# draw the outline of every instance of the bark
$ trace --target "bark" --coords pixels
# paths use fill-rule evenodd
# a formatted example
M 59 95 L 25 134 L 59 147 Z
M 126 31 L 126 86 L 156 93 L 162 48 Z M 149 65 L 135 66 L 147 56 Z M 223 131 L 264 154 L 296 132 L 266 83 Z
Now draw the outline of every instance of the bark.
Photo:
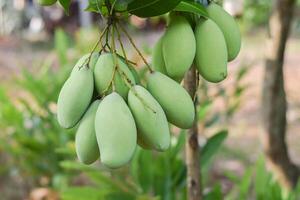
M 274 3 L 274 8 L 269 23 L 269 31 L 268 48 L 266 57 L 263 93 L 262 110 L 263 114 L 264 132 L 263 138 L 264 145 L 264 149 L 267 159 L 267 163 L 270 168 L 278 179 L 281 184 L 287 188 L 292 188 L 296 185 L 299 175 L 299 171 L 289 158 L 287 146 L 285 139 L 286 133 L 286 126 L 287 122 L 286 117 L 287 105 L 286 96 L 284 88 L 284 84 L 283 69 L 285 49 L 288 36 L 293 15 L 293 8 L 295 4 L 295 0 L 276 0 Z
M 200 171 L 200 151 L 198 143 L 198 134 L 197 121 L 196 118 L 194 124 L 192 128 L 188 130 L 186 138 L 186 148 L 185 146 L 187 173 L 187 194 L 188 200 L 201 200 L 202 198 L 201 186 Z M 184 82 L 185 87 L 187 91 L 188 91 L 192 98 L 194 97 L 197 89 L 197 79 L 195 67 L 193 66 L 189 71 L 186 76 Z

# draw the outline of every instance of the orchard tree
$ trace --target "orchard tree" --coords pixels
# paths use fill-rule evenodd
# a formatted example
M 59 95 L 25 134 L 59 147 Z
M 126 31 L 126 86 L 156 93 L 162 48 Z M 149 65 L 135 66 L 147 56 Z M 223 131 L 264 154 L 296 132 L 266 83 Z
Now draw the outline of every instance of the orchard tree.
M 198 141 L 197 119 L 195 110 L 197 103 L 196 93 L 200 77 L 212 83 L 222 82 L 227 76 L 227 63 L 237 57 L 241 46 L 241 36 L 237 25 L 233 18 L 218 5 L 212 2 L 203 1 L 179 0 L 90 0 L 86 11 L 95 12 L 106 19 L 106 24 L 99 36 L 99 40 L 90 53 L 79 59 L 61 90 L 58 98 L 57 109 L 58 122 L 64 128 L 71 128 L 78 124 L 78 128 L 75 140 L 77 154 L 80 161 L 85 164 L 91 164 L 100 158 L 101 163 L 105 166 L 112 169 L 119 168 L 130 162 L 137 145 L 147 150 L 166 151 L 170 145 L 170 136 L 169 123 L 183 129 L 189 129 L 186 138 L 187 191 L 188 199 L 193 200 L 202 199 L 200 172 L 200 153 Z M 169 12 L 168 24 L 164 34 L 157 42 L 155 46 L 151 65 L 144 57 L 124 25 L 125 19 L 131 15 L 146 18 L 161 15 Z M 146 79 L 146 84 L 141 83 L 133 62 L 128 59 L 121 35 L 125 36 L 142 59 L 149 72 Z M 67 12 L 72 0 L 59 0 L 59 2 Z M 56 0 L 38 0 L 43 5 L 52 5 Z M 120 49 L 116 49 L 118 43 Z
M 265 64 L 265 72 L 263 90 L 263 99 L 262 104 L 264 133 L 264 148 L 268 163 L 271 168 L 283 186 L 287 188 L 292 188 L 296 186 L 299 176 L 299 170 L 289 158 L 287 145 L 285 140 L 286 132 L 286 126 L 287 122 L 286 117 L 287 104 L 286 100 L 286 96 L 284 88 L 284 82 L 283 69 L 286 44 L 290 30 L 291 23 L 293 16 L 293 12 L 295 4 L 295 0 L 276 0 L 273 4 L 273 9 L 269 24 L 269 32 L 268 47 Z

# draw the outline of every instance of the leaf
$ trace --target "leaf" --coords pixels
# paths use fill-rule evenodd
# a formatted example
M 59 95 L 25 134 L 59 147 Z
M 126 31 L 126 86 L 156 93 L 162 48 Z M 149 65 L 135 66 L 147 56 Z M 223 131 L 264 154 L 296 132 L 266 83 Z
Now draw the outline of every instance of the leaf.
M 60 164 L 61 167 L 69 170 L 76 170 L 88 172 L 91 171 L 95 171 L 96 169 L 90 166 L 85 165 L 77 162 L 71 161 L 61 161 Z
M 198 115 L 198 120 L 201 121 L 202 121 L 206 118 L 207 114 L 211 108 L 212 106 L 212 101 L 207 101 L 205 102 L 199 106 L 199 108 L 197 112 L 198 113 L 197 117 Z
M 128 4 L 132 2 L 134 0 L 110 0 L 113 5 L 114 1 L 115 1 L 114 9 L 118 11 L 123 11 L 127 10 Z
M 69 14 L 69 8 L 72 0 L 59 0 L 59 2 L 64 9 L 65 12 L 68 16 Z
M 89 0 L 89 3 L 87 8 L 85 8 L 85 11 L 100 13 L 103 13 L 103 11 L 102 7 L 104 3 L 104 0 Z
M 178 4 L 174 10 L 179 11 L 186 12 L 190 12 L 195 14 L 200 15 L 206 18 L 209 18 L 208 14 L 205 8 L 202 4 L 192 2 L 187 0 L 183 0 Z
M 208 140 L 204 147 L 202 148 L 201 161 L 201 166 L 205 166 L 208 162 L 215 154 L 218 150 L 228 135 L 228 131 L 226 130 L 222 130 L 210 138 Z
M 181 0 L 135 0 L 129 4 L 128 7 L 128 12 L 140 17 L 146 18 L 148 17 L 152 17 L 162 15 L 172 10 L 179 4 Z
M 216 184 L 210 192 L 204 196 L 204 200 L 219 200 L 223 199 L 222 194 L 222 189 L 220 184 Z
M 92 200 L 105 199 L 106 191 L 103 191 L 103 189 L 99 190 L 98 188 L 88 187 L 89 186 L 82 187 L 71 187 L 66 189 L 62 191 L 61 196 L 62 200 L 85 200 L 87 199 Z

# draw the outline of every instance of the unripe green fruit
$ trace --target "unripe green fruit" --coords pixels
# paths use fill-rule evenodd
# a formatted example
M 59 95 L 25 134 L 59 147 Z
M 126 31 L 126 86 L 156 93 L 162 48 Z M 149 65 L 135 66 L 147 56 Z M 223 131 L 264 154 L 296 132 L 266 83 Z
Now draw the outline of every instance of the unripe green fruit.
M 101 162 L 106 166 L 112 168 L 117 168 L 122 166 L 129 162 L 132 157 L 136 147 L 137 139 L 137 132 L 135 122 L 130 110 L 125 102 L 121 96 L 114 92 L 113 93 L 105 97 L 100 104 L 97 111 L 95 121 L 95 125 L 96 135 L 99 147 L 101 154 L 100 153 Z
M 118 57 L 127 65 L 128 65 L 129 70 L 130 70 L 134 78 L 136 84 L 139 84 L 140 83 L 140 79 L 138 73 L 135 68 L 135 67 L 130 64 L 129 61 L 127 64 L 125 59 L 126 58 L 124 58 L 120 56 Z
M 92 69 L 85 66 L 77 70 L 74 70 L 63 86 L 61 90 L 58 98 L 57 107 L 57 113 L 58 121 L 61 126 L 65 128 L 70 128 L 76 125 L 85 112 L 89 105 L 91 101 L 93 93 L 94 85 L 94 81 L 93 76 Z
M 40 5 L 45 6 L 49 6 L 54 4 L 58 1 L 56 0 L 37 0 Z
M 139 74 L 138 73 L 134 67 L 133 66 L 129 66 L 129 70 L 130 70 L 134 78 L 136 84 L 139 84 L 140 82 Z
M 219 28 L 216 23 L 209 19 L 200 19 L 197 24 L 195 32 L 197 49 L 196 53 L 196 57 L 195 59 L 197 68 L 202 77 L 208 81 L 215 83 L 219 82 L 225 79 L 227 75 L 227 52 L 226 43 L 222 32 Z
M 128 104 L 133 115 L 135 120 L 139 136 L 144 142 L 154 149 L 160 151 L 164 151 L 168 149 L 170 144 L 170 135 L 167 118 L 162 108 L 159 104 L 149 92 L 144 88 L 140 86 L 136 85 L 129 91 L 128 98 Z
M 170 78 L 166 76 L 159 72 L 154 72 L 149 75 L 147 88 L 149 91 L 162 107 L 166 115 L 169 122 L 181 128 L 186 129 L 192 127 L 195 117 L 195 110 L 194 106 L 193 101 L 187 91 L 179 84 Z
M 167 75 L 167 73 L 163 56 L 162 47 L 162 38 L 164 37 L 161 37 L 155 45 L 153 51 L 152 59 L 152 63 L 154 70 L 162 73 L 166 75 Z
M 96 161 L 99 157 L 99 151 L 95 130 L 95 117 L 100 101 L 101 100 L 96 100 L 91 104 L 89 108 L 86 112 L 81 120 L 78 128 L 76 134 L 75 141 L 76 151 L 79 161 L 85 164 L 91 164 Z
M 240 50 L 241 46 L 241 36 L 240 31 L 238 25 L 232 16 L 228 13 L 221 7 L 215 3 L 211 3 L 207 8 L 208 13 L 210 17 L 219 27 L 223 33 L 227 45 L 228 55 L 228 61 L 231 61 L 236 58 Z
M 91 54 L 87 54 L 83 56 L 78 60 L 78 61 L 73 68 L 72 72 L 73 74 L 73 71 L 77 70 L 77 71 L 85 65 L 85 67 L 88 63 L 88 59 L 90 55 Z M 99 57 L 99 54 L 94 52 L 91 57 L 90 60 L 89 64 L 89 68 L 93 69 L 91 70 L 93 71 L 95 67 L 95 65 Z
M 184 17 L 175 15 L 171 15 L 170 22 L 163 38 L 162 43 L 162 50 L 165 63 L 166 70 L 168 75 L 172 78 L 177 80 L 183 78 L 185 73 L 191 66 L 193 62 L 195 55 L 196 47 L 194 34 L 192 28 L 189 23 Z
M 138 132 L 137 135 L 137 144 L 141 147 L 146 150 L 150 150 L 153 148 L 148 144 L 142 139 L 140 134 Z
M 96 88 L 98 92 L 98 93 L 102 95 L 108 87 L 110 92 L 111 90 L 111 86 L 109 87 L 110 82 L 111 82 L 114 72 L 116 66 L 114 63 L 114 58 L 113 54 L 107 53 L 109 54 L 104 54 L 100 56 L 95 66 L 94 73 Z M 124 76 L 125 73 L 126 75 L 132 84 L 136 83 L 132 74 L 127 65 L 119 58 L 117 58 L 117 61 L 119 69 L 115 72 L 115 76 L 113 82 L 116 92 L 120 94 L 124 99 L 127 99 L 127 97 L 129 89 L 128 85 L 126 85 L 126 80 Z M 121 70 L 124 74 L 120 73 L 119 72 Z

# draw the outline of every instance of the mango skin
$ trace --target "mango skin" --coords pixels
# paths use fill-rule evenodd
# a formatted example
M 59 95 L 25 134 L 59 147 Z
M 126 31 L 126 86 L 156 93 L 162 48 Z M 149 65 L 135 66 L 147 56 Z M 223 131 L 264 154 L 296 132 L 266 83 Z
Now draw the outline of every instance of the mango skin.
M 113 74 L 115 67 L 113 56 L 112 54 L 108 53 L 100 56 L 95 66 L 94 73 L 95 82 L 96 88 L 99 94 L 103 95 L 103 93 L 107 87 L 108 87 L 113 76 Z M 127 99 L 129 88 L 126 84 L 124 79 L 123 79 L 121 74 L 117 71 L 116 71 L 113 83 L 115 87 L 116 92 L 120 94 L 124 99 Z M 130 70 L 129 70 L 127 65 L 119 58 L 117 58 L 118 60 L 119 70 L 123 71 L 127 76 L 131 82 L 132 84 L 136 84 L 135 80 Z M 108 91 L 112 90 L 110 86 L 110 88 Z
M 165 64 L 163 56 L 162 47 L 162 38 L 164 37 L 161 37 L 157 42 L 154 47 L 153 50 L 152 59 L 152 63 L 154 70 L 162 73 L 166 75 L 167 75 L 166 67 Z
M 169 122 L 181 128 L 186 129 L 191 128 L 195 119 L 195 111 L 194 104 L 192 99 L 186 90 L 179 84 L 170 78 L 166 76 L 159 72 L 153 72 L 148 77 L 148 81 L 147 88 L 148 90 L 158 102 L 164 110 L 166 115 Z
M 59 124 L 64 128 L 71 128 L 75 126 L 81 118 L 90 104 L 93 94 L 94 84 L 93 73 L 91 68 L 83 67 L 79 70 L 74 70 L 71 75 L 64 84 L 60 92 L 57 103 L 57 116 Z
M 148 144 L 142 139 L 140 134 L 138 132 L 137 134 L 137 144 L 142 148 L 146 150 L 152 150 L 152 147 Z
M 102 163 L 106 166 L 110 168 L 117 168 L 122 166 L 128 163 L 131 159 L 134 153 L 136 147 L 137 139 L 137 132 L 135 122 L 130 110 L 124 100 L 120 95 L 114 92 L 104 98 L 100 104 L 97 111 L 95 121 L 95 125 L 96 135 L 100 151 L 101 152 L 100 157 Z
M 196 60 L 196 65 L 199 72 L 203 78 L 210 82 L 216 83 L 224 80 L 227 76 L 227 49 L 225 40 L 222 32 L 219 28 L 216 23 L 209 19 L 199 19 L 195 29 L 196 43 L 197 48 L 195 62 Z
M 170 77 L 176 80 L 183 78 L 185 74 L 191 66 L 193 62 L 195 55 L 196 49 L 194 33 L 192 28 L 189 23 L 187 19 L 182 16 L 174 15 L 170 15 L 170 22 L 166 31 L 163 37 L 162 44 L 162 48 L 163 56 L 167 73 Z
M 170 133 L 166 116 L 162 108 L 159 104 L 154 98 L 146 89 L 141 86 L 136 85 L 129 91 L 128 98 L 128 104 L 131 111 L 134 117 L 136 124 L 140 140 L 144 141 L 144 144 L 150 145 L 150 147 L 159 151 L 164 151 L 168 149 L 170 145 Z
M 76 70 L 80 70 L 80 69 L 83 65 L 87 64 L 88 60 L 88 58 L 90 54 L 85 54 L 87 55 L 82 56 L 78 61 L 73 68 L 71 73 L 72 73 Z M 95 65 L 99 57 L 99 54 L 94 52 L 91 57 L 90 61 L 89 66 L 93 71 L 95 66 Z
M 207 8 L 208 13 L 210 17 L 219 27 L 223 33 L 227 45 L 228 55 L 228 61 L 231 61 L 235 59 L 239 53 L 241 48 L 241 34 L 237 23 L 233 17 L 228 13 L 220 6 L 214 3 L 210 3 L 208 7 Z
M 118 57 L 121 59 L 127 66 L 128 64 L 128 67 L 132 74 L 134 78 L 136 84 L 139 84 L 140 82 L 139 74 L 138 73 L 134 66 L 133 66 L 128 62 L 127 64 L 125 58 L 121 56 Z
M 49 6 L 54 4 L 58 1 L 56 0 L 37 0 L 38 3 L 43 6 Z
M 100 154 L 96 137 L 95 128 L 95 118 L 96 112 L 100 103 L 100 100 L 95 100 L 90 106 L 86 112 L 81 120 L 78 128 L 76 133 L 75 140 L 76 151 L 79 161 L 85 164 L 91 164 L 96 161 L 99 157 Z
M 134 78 L 136 84 L 139 84 L 140 82 L 139 74 L 138 73 L 134 67 L 133 66 L 129 66 L 129 70 L 130 70 Z

